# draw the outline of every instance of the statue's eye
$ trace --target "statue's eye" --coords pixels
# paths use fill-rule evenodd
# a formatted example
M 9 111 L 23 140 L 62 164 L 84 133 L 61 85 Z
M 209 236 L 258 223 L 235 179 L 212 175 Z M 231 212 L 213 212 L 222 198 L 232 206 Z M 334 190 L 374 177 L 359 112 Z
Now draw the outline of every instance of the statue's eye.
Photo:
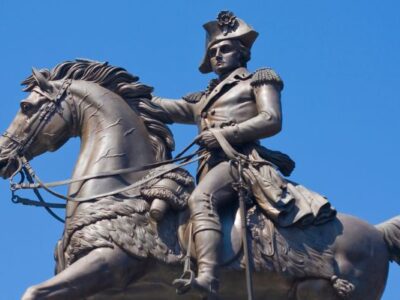
M 230 52 L 234 49 L 229 45 L 223 45 L 220 49 L 221 53 L 225 54 Z
M 24 114 L 28 114 L 32 112 L 34 107 L 31 103 L 27 102 L 23 102 L 20 104 L 21 108 L 21 109 Z
M 210 58 L 214 57 L 218 55 L 225 54 L 232 52 L 234 49 L 231 45 L 227 44 L 226 44 L 219 47 L 209 49 L 208 54 Z
M 214 49 L 210 49 L 209 52 L 209 57 L 215 57 L 217 52 L 217 49 L 213 48 Z

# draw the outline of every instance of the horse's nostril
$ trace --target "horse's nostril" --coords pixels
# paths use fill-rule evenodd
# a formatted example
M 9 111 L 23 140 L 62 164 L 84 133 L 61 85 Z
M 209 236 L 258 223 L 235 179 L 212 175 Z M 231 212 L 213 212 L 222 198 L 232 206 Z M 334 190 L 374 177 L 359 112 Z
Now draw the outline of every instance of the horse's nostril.
M 0 176 L 5 179 L 9 178 L 11 175 L 15 173 L 19 166 L 19 164 L 18 160 L 11 158 L 6 158 L 2 157 L 4 158 L 0 158 Z
M 7 161 L 5 160 L 0 160 L 0 174 L 2 172 L 4 167 L 6 167 L 7 163 Z

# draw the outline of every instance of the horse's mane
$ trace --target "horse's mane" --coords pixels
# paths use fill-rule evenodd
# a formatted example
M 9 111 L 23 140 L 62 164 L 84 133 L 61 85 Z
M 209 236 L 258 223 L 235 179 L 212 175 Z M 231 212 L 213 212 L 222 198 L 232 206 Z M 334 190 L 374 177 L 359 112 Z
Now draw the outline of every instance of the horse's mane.
M 153 88 L 139 82 L 139 77 L 129 73 L 123 68 L 111 66 L 106 62 L 101 62 L 79 59 L 72 61 L 66 61 L 55 66 L 52 70 L 45 69 L 39 70 L 49 81 L 68 79 L 90 81 L 98 84 L 108 89 L 122 97 L 130 106 L 134 110 L 138 113 L 143 120 L 148 130 L 151 143 L 156 155 L 157 159 L 162 160 L 171 158 L 171 153 L 174 149 L 174 142 L 172 133 L 166 125 L 170 121 L 165 114 L 158 106 L 151 102 L 151 94 Z M 32 75 L 30 76 L 21 83 L 26 86 L 23 91 L 30 91 L 38 84 Z

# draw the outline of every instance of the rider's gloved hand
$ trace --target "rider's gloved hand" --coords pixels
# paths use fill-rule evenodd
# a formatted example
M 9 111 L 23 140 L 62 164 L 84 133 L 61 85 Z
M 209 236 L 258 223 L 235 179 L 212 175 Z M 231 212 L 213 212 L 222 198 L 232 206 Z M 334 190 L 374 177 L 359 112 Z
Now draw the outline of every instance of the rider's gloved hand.
M 211 131 L 207 130 L 206 130 L 196 137 L 196 143 L 199 145 L 208 149 L 213 149 L 218 148 L 220 147 L 218 142 L 214 135 Z

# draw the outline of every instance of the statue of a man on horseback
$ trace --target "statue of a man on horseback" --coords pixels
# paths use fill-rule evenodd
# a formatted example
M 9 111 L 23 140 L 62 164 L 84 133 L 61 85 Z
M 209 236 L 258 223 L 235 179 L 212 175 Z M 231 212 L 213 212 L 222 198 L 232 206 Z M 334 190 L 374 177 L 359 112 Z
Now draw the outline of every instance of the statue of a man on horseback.
M 22 296 L 23 300 L 102 299 L 193 300 L 203 296 L 189 290 L 205 292 L 209 300 L 218 295 L 221 299 L 240 300 L 247 298 L 242 275 L 245 266 L 247 279 L 254 275 L 254 299 L 321 300 L 339 300 L 347 297 L 356 300 L 379 300 L 384 290 L 390 261 L 400 262 L 400 215 L 375 227 L 349 215 L 338 214 L 324 197 L 283 177 L 290 175 L 295 163 L 285 154 L 265 148 L 259 143 L 260 139 L 276 135 L 281 129 L 282 118 L 280 96 L 284 83 L 273 69 L 266 68 L 251 72 L 247 70 L 251 47 L 259 34 L 229 11 L 219 13 L 217 20 L 204 25 L 207 34 L 205 55 L 200 67 L 202 73 L 214 72 L 219 77 L 211 82 L 205 91 L 190 94 L 176 101 L 152 96 L 153 88 L 139 82 L 139 78 L 122 68 L 99 62 L 80 59 L 62 62 L 51 69 L 34 70 L 23 83 L 29 95 L 20 103 L 21 108 L 8 128 L 0 138 L 0 177 L 9 178 L 14 202 L 44 207 L 54 215 L 51 209 L 66 207 L 64 231 L 56 246 L 56 274 L 44 282 L 32 285 Z M 48 151 L 55 151 L 73 136 L 81 139 L 80 153 L 71 179 L 43 183 L 28 161 Z M 195 141 L 201 148 L 194 153 L 172 159 L 174 140 L 167 124 L 173 122 L 198 125 L 199 134 Z M 221 225 L 221 214 L 237 208 L 237 199 L 240 204 L 240 215 L 236 214 L 231 228 Z M 182 166 L 199 159 L 196 188 L 193 178 Z M 39 188 L 65 200 L 65 204 L 45 202 L 39 192 Z M 17 190 L 32 189 L 40 201 L 18 197 Z M 197 259 L 197 277 L 190 271 L 190 258 L 195 255 Z M 69 185 L 67 196 L 57 193 L 53 187 Z M 177 279 L 184 254 L 186 276 Z M 217 253 L 220 247 L 225 255 L 222 268 Z M 12 180 L 17 174 L 21 174 L 20 183 Z M 163 215 L 163 208 L 169 205 L 172 209 Z M 222 232 L 226 233 L 221 247 Z
M 284 175 L 289 175 L 294 167 L 294 163 L 288 156 L 276 151 L 269 150 L 260 145 L 259 140 L 276 134 L 281 130 L 282 118 L 280 94 L 284 83 L 274 70 L 268 68 L 260 69 L 253 73 L 247 70 L 247 63 L 250 59 L 251 48 L 258 35 L 256 31 L 243 21 L 235 16 L 232 12 L 222 11 L 218 16 L 216 21 L 207 22 L 204 26 L 207 33 L 205 54 L 199 69 L 203 73 L 213 72 L 219 77 L 211 81 L 207 89 L 202 92 L 190 94 L 179 100 L 172 100 L 155 97 L 151 100 L 161 106 L 173 122 L 193 124 L 197 124 L 199 131 L 197 142 L 201 148 L 201 152 L 206 154 L 199 164 L 197 176 L 198 184 L 188 201 L 191 215 L 192 231 L 197 257 L 198 275 L 194 280 L 178 279 L 173 282 L 179 292 L 186 292 L 191 286 L 215 295 L 218 288 L 217 272 L 218 258 L 217 252 L 221 239 L 221 226 L 218 209 L 237 200 L 238 191 L 234 188 L 239 176 L 236 162 L 241 159 L 244 167 L 243 176 L 256 202 L 270 220 L 283 227 L 297 225 L 304 226 L 324 223 L 336 215 L 326 199 L 319 195 L 282 178 L 277 169 Z

